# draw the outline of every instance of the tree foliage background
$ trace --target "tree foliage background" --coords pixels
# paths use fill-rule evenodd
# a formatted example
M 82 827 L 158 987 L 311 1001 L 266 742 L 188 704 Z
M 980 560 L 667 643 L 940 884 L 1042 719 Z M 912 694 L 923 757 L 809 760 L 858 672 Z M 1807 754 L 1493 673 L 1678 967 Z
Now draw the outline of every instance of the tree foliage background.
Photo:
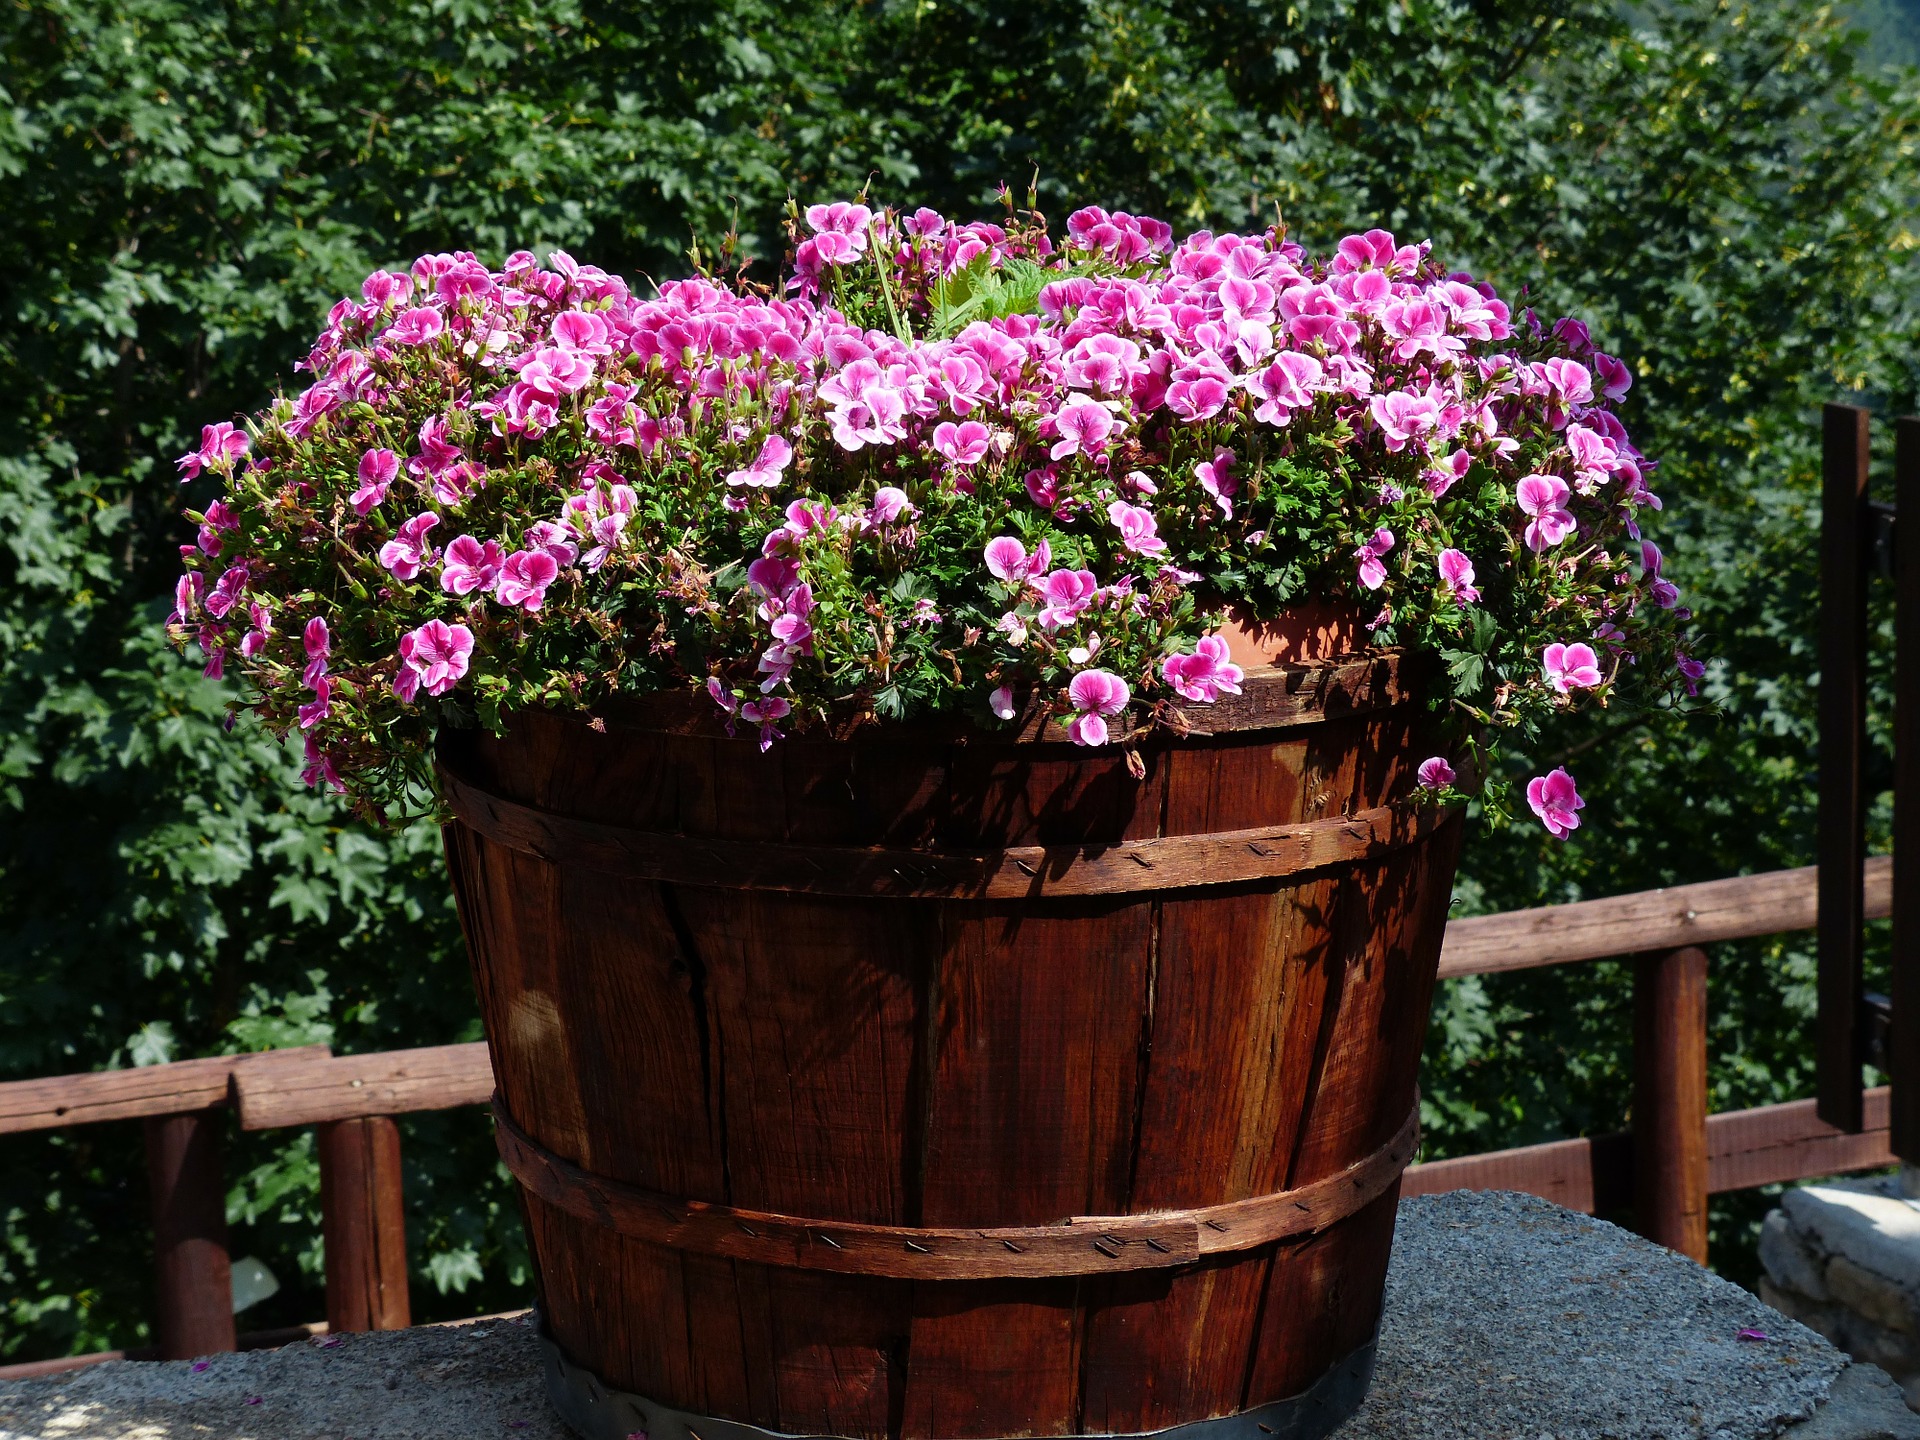
M 1573 310 L 1640 375 L 1627 418 L 1661 468 L 1661 535 L 1719 656 L 1709 678 L 1722 718 L 1685 727 L 1582 722 L 1539 759 L 1578 757 L 1589 826 L 1564 846 L 1526 826 L 1472 838 L 1459 908 L 1493 910 L 1809 862 L 1812 832 L 1817 403 L 1851 390 L 1890 410 L 1914 403 L 1919 107 L 1902 73 L 1870 72 L 1841 18 L 1793 0 L 1669 0 L 1628 9 L 1586 0 L 689 0 L 613 7 L 562 0 L 220 3 L 216 0 L 21 0 L 0 14 L 0 387 L 13 398 L 0 412 L 0 1079 L 325 1040 L 342 1052 L 478 1038 L 476 1015 L 434 834 L 371 832 L 296 786 L 290 755 L 253 730 L 222 733 L 225 691 L 162 646 L 182 500 L 169 461 L 202 424 L 261 404 L 339 294 L 422 251 L 556 246 L 635 277 L 677 274 L 688 242 L 738 227 L 751 254 L 775 258 L 783 201 L 852 192 L 985 215 L 997 183 L 1036 184 L 1049 213 L 1096 201 L 1195 225 L 1263 225 L 1276 208 L 1310 245 L 1377 222 L 1531 298 L 1546 319 Z M 1611 962 L 1445 986 L 1424 1075 L 1430 1157 L 1605 1130 L 1626 1120 L 1629 974 Z M 151 1282 L 139 1126 L 120 1123 L 0 1142 L 0 1357 L 23 1358 L 141 1342 Z M 529 1283 L 516 1217 L 478 1111 L 416 1118 L 405 1125 L 415 1317 L 437 1318 L 521 1304 Z M 1716 1109 L 1794 1098 L 1810 1089 L 1811 961 L 1807 936 L 1716 950 L 1711 1041 Z M 319 1315 L 318 1182 L 309 1136 L 231 1137 L 233 1251 L 265 1259 L 286 1287 L 242 1321 L 257 1327 Z M 1721 1263 L 1740 1274 L 1759 1200 L 1734 1196 L 1715 1213 Z

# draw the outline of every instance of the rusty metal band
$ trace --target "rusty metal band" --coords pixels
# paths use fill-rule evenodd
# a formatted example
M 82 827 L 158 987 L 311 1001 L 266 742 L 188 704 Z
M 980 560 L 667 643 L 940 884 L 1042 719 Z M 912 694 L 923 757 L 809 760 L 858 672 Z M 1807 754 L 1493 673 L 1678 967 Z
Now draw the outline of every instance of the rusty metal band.
M 778 1267 L 911 1280 L 1062 1277 L 1163 1269 L 1325 1230 L 1387 1193 L 1411 1158 L 1418 1143 L 1418 1102 L 1392 1139 L 1341 1173 L 1289 1190 L 1201 1208 L 1128 1215 L 1084 1216 L 1049 1225 L 986 1228 L 878 1225 L 811 1219 L 672 1197 L 594 1174 L 542 1147 L 515 1124 L 495 1095 L 497 1146 L 508 1169 L 529 1193 L 577 1218 L 661 1246 Z
M 837 1440 L 770 1429 L 746 1422 L 685 1411 L 647 1397 L 609 1387 L 592 1372 L 571 1362 L 541 1320 L 538 1335 L 544 1358 L 546 1394 L 556 1414 L 583 1440 L 632 1440 L 637 1433 L 651 1440 Z M 1235 1413 L 1146 1432 L 1122 1435 L 1088 1432 L 1075 1440 L 1323 1440 L 1359 1409 L 1366 1399 L 1375 1366 L 1378 1333 L 1334 1364 L 1319 1380 L 1300 1394 Z
M 653 832 L 575 818 L 491 794 L 454 773 L 443 761 L 438 769 L 443 794 L 456 819 L 489 841 L 552 863 L 645 880 L 731 890 L 756 890 L 866 898 L 1023 899 L 1174 891 L 1284 878 L 1334 865 L 1369 859 L 1419 841 L 1443 824 L 1452 811 L 1413 796 L 1351 815 L 1255 829 L 1158 837 L 1094 845 L 1026 846 L 983 852 L 798 844 Z

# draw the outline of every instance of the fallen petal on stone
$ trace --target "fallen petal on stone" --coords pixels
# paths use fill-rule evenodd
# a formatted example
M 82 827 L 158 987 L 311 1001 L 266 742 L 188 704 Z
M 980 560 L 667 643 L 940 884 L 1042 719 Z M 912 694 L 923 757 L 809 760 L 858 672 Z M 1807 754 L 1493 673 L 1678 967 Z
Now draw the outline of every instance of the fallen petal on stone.
M 1744 1328 L 1738 1331 L 1737 1337 L 1740 1341 L 1749 1342 L 1765 1342 L 1770 1338 L 1766 1332 L 1756 1329 Z

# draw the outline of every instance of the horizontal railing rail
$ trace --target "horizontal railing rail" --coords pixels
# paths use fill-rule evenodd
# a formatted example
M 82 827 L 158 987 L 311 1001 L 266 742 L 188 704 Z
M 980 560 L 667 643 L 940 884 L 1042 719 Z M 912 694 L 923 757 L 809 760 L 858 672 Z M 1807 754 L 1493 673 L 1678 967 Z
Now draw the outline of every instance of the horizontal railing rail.
M 1634 956 L 1636 1016 L 1634 1130 L 1412 1165 L 1405 1174 L 1404 1196 L 1460 1189 L 1521 1189 L 1588 1213 L 1632 1207 L 1642 1232 L 1704 1260 L 1708 1194 L 1890 1165 L 1887 1090 L 1867 1091 L 1865 1129 L 1849 1134 L 1820 1122 L 1811 1100 L 1708 1115 L 1705 1084 L 1705 944 L 1813 929 L 1818 919 L 1817 869 L 1808 867 L 1454 921 L 1448 925 L 1440 965 L 1442 979 Z M 398 1134 L 392 1116 L 484 1104 L 494 1089 L 487 1046 L 476 1042 L 338 1057 L 325 1045 L 0 1083 L 0 1136 L 126 1119 L 145 1122 L 156 1236 L 160 1344 L 150 1352 L 166 1359 L 235 1348 L 220 1166 L 221 1111 L 231 1110 L 244 1131 L 312 1125 L 319 1129 L 329 1329 L 401 1328 L 409 1323 Z M 1869 857 L 1863 871 L 1867 918 L 1884 918 L 1892 909 L 1892 861 Z

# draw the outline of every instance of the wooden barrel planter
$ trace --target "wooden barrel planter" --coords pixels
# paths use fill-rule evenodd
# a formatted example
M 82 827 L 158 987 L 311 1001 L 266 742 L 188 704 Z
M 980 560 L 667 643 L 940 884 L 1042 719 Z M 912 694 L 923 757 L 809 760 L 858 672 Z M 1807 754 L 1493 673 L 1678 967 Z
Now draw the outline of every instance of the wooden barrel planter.
M 846 741 L 729 739 L 695 708 L 653 702 L 598 720 L 530 712 L 503 739 L 456 733 L 442 739 L 448 850 L 493 1056 L 501 1153 L 521 1185 L 556 1408 L 593 1440 L 750 1440 L 772 1434 L 859 1437 L 1130 1435 L 1195 1425 L 1250 1440 L 1324 1435 L 1365 1396 L 1402 1171 L 1415 1145 L 1416 1075 L 1458 847 L 1458 819 L 1412 801 L 1423 721 L 1397 657 L 1377 654 L 1250 671 L 1243 695 L 1191 713 L 1196 733 L 1146 740 L 1137 780 L 1119 748 L 1075 748 L 1056 729 L 993 737 L 934 727 L 873 727 Z

